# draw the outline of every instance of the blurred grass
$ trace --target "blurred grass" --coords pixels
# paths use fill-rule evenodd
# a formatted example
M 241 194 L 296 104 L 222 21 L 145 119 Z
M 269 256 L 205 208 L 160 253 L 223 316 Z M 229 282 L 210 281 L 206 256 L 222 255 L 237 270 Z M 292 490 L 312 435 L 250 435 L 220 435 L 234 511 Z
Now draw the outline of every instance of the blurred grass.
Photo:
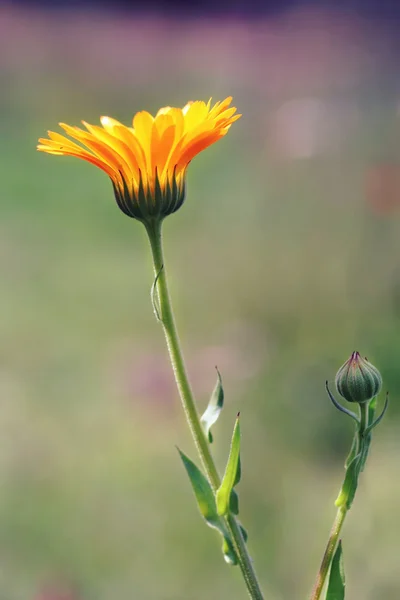
M 351 439 L 351 424 L 333 409 L 324 393 L 324 383 L 355 348 L 379 366 L 392 399 L 388 416 L 376 432 L 370 461 L 343 536 L 349 598 L 396 600 L 400 593 L 397 569 L 400 486 L 397 479 L 399 359 L 399 269 L 400 225 L 397 205 L 385 210 L 385 197 L 368 204 L 364 177 L 372 165 L 399 163 L 397 98 L 391 81 L 399 76 L 383 63 L 382 71 L 371 69 L 359 57 L 374 55 L 382 32 L 368 38 L 359 22 L 347 27 L 335 67 L 329 74 L 329 51 L 314 56 L 309 32 L 338 31 L 337 16 L 298 17 L 297 27 L 285 29 L 285 23 L 244 24 L 185 23 L 185 36 L 175 39 L 183 24 L 151 20 L 130 24 L 96 15 L 78 15 L 75 48 L 70 41 L 75 20 L 42 14 L 14 13 L 11 9 L 0 14 L 7 29 L 0 74 L 3 83 L 0 156 L 1 202 L 0 241 L 0 379 L 2 451 L 0 457 L 0 597 L 9 600 L 62 598 L 44 595 L 48 582 L 75 590 L 71 598 L 90 600 L 195 600 L 245 597 L 239 573 L 224 566 L 217 536 L 202 525 L 174 445 L 195 457 L 172 383 L 162 337 L 149 302 L 151 279 L 149 250 L 141 226 L 118 212 L 106 176 L 82 163 L 35 154 L 35 140 L 60 120 L 74 123 L 108 113 L 127 122 L 136 110 L 232 93 L 243 116 L 224 140 L 196 159 L 189 172 L 187 201 L 181 211 L 165 222 L 166 252 L 182 340 L 201 405 L 214 385 L 214 364 L 220 365 L 228 401 L 216 433 L 215 452 L 222 471 L 235 414 L 240 407 L 243 418 L 243 477 L 240 485 L 241 509 L 258 571 L 271 599 L 305 598 L 312 584 L 334 513 L 333 501 L 341 483 L 344 459 Z M 302 130 L 305 108 L 323 108 L 322 130 L 311 119 L 305 139 Z M 94 60 L 103 36 L 114 42 L 101 69 Z M 138 54 L 125 52 L 129 30 L 138 33 Z M 268 52 L 269 45 L 286 42 L 287 54 Z M 307 154 L 307 134 L 319 140 L 323 140 Z M 290 57 L 297 55 L 295 84 L 291 78 Z M 346 48 L 353 60 L 353 72 L 346 61 Z M 16 39 L 26 43 L 10 54 Z M 238 37 L 248 44 L 236 51 Z M 93 60 L 93 72 L 81 72 Z M 289 139 L 285 111 L 289 105 Z M 205 64 L 198 61 L 203 47 Z

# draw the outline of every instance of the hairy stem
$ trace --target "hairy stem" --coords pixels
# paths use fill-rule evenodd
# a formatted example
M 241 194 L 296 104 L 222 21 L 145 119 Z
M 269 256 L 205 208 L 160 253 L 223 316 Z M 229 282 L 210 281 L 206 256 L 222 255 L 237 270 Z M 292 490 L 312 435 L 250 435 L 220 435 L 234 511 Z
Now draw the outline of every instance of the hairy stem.
M 156 289 L 159 306 L 159 317 L 162 324 L 167 344 L 170 359 L 185 416 L 203 466 L 214 492 L 219 488 L 221 481 L 210 450 L 209 443 L 201 425 L 200 419 L 187 373 L 176 326 L 171 302 L 168 289 L 165 265 L 163 254 L 161 227 L 162 223 L 158 219 L 145 225 L 151 245 L 154 267 L 154 273 L 157 278 Z M 243 536 L 236 518 L 231 514 L 225 519 L 238 559 L 239 563 L 250 597 L 254 600 L 264 600 Z

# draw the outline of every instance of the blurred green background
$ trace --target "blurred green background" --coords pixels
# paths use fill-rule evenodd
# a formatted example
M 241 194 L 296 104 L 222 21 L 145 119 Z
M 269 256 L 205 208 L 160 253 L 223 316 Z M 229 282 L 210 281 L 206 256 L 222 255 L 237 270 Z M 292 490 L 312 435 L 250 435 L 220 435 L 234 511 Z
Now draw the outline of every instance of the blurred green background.
M 394 37 L 386 26 L 340 12 L 300 10 L 262 21 L 165 19 L 156 14 L 134 18 L 95 12 L 50 13 L 0 8 L 0 218 L 0 441 L 0 598 L 7 600 L 211 600 L 245 598 L 239 570 L 223 565 L 218 535 L 203 525 L 174 445 L 195 457 L 170 372 L 162 332 L 154 318 L 149 298 L 152 275 L 149 249 L 142 226 L 118 211 L 107 176 L 83 162 L 35 153 L 36 140 L 60 121 L 77 125 L 81 119 L 96 123 L 103 113 L 128 123 L 136 111 L 168 105 L 182 106 L 190 99 L 220 99 L 232 94 L 242 116 L 226 138 L 196 158 L 189 170 L 187 199 L 182 209 L 165 223 L 166 254 L 180 332 L 199 406 L 205 406 L 219 366 L 225 384 L 226 408 L 215 430 L 215 457 L 223 470 L 235 416 L 241 410 L 243 475 L 240 489 L 242 519 L 249 532 L 249 545 L 268 600 L 306 599 L 317 570 L 335 512 L 333 503 L 343 477 L 343 463 L 352 437 L 352 423 L 332 407 L 324 391 L 325 378 L 332 381 L 337 369 L 356 348 L 380 368 L 392 399 L 388 415 L 375 433 L 371 456 L 343 535 L 349 600 L 394 600 L 400 597 L 399 435 L 400 199 L 399 74 L 393 53 Z

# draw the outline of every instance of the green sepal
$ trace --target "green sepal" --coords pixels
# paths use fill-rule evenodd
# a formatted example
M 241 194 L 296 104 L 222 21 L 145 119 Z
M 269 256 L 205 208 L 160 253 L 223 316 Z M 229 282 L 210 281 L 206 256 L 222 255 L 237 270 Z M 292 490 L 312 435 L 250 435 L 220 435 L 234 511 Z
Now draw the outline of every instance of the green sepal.
M 216 493 L 216 499 L 217 511 L 219 515 L 224 516 L 234 509 L 238 515 L 238 504 L 237 495 L 232 497 L 232 491 L 235 485 L 239 482 L 241 474 L 240 457 L 240 429 L 239 416 L 238 414 L 235 424 L 233 432 L 228 460 L 223 479 L 219 488 Z
M 326 598 L 326 600 L 344 600 L 345 596 L 345 579 L 343 561 L 342 544 L 340 540 L 332 560 Z
M 345 478 L 341 489 L 337 499 L 336 498 L 335 504 L 338 508 L 345 507 L 349 509 L 354 499 L 357 488 L 361 462 L 360 463 L 361 453 L 358 453 L 349 464 L 347 468 Z
M 224 393 L 221 376 L 217 368 L 217 381 L 214 389 L 212 393 L 207 407 L 204 413 L 201 418 L 201 423 L 210 443 L 214 442 L 213 441 L 213 437 L 211 431 L 211 427 L 215 424 L 218 419 L 223 407 L 224 401 Z
M 231 565 L 236 565 L 238 562 L 236 554 L 227 529 L 223 519 L 217 513 L 215 498 L 210 484 L 204 475 L 192 461 L 178 448 L 179 453 L 188 475 L 195 495 L 200 512 L 208 525 L 218 531 L 223 538 L 222 551 L 226 562 Z

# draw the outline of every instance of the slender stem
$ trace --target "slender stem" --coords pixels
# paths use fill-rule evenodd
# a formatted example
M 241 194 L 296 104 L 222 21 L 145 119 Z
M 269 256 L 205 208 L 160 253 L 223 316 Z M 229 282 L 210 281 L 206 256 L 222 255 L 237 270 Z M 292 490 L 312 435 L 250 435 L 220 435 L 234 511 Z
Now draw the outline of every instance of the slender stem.
M 342 527 L 351 502 L 345 503 L 339 507 L 331 531 L 318 574 L 314 586 L 310 600 L 319 600 L 321 595 L 337 544 Z M 357 445 L 356 453 L 358 453 L 359 468 L 355 478 L 352 482 L 352 490 L 347 490 L 347 495 L 353 499 L 357 486 L 359 473 L 362 465 L 366 462 L 371 435 L 364 436 L 369 423 L 369 411 L 367 403 L 359 403 L 359 417 L 358 425 L 353 442 Z
M 328 574 L 329 569 L 339 537 L 347 512 L 347 508 L 343 507 L 340 507 L 335 518 L 321 564 L 314 586 L 310 599 L 311 600 L 319 600 Z
M 368 403 L 361 403 L 359 404 L 360 412 L 360 428 L 359 426 L 360 435 L 362 436 L 369 424 L 368 420 L 369 418 L 369 412 Z
M 366 434 L 366 430 L 369 425 L 369 410 L 368 403 L 359 403 L 360 413 L 360 424 L 358 432 L 358 444 L 360 455 L 360 471 L 365 470 L 364 469 L 368 454 L 372 436 L 370 432 Z
M 166 272 L 163 254 L 161 230 L 162 223 L 158 220 L 145 224 L 152 250 L 155 276 L 158 277 L 157 286 L 160 318 L 163 328 L 170 358 L 183 409 L 195 444 L 199 454 L 201 461 L 214 492 L 219 488 L 221 481 L 210 450 L 209 443 L 201 425 L 200 419 L 187 373 L 176 326 L 167 284 Z M 245 580 L 250 597 L 254 600 L 264 600 L 243 536 L 236 518 L 231 515 L 226 518 L 226 523 L 232 539 L 242 573 Z

